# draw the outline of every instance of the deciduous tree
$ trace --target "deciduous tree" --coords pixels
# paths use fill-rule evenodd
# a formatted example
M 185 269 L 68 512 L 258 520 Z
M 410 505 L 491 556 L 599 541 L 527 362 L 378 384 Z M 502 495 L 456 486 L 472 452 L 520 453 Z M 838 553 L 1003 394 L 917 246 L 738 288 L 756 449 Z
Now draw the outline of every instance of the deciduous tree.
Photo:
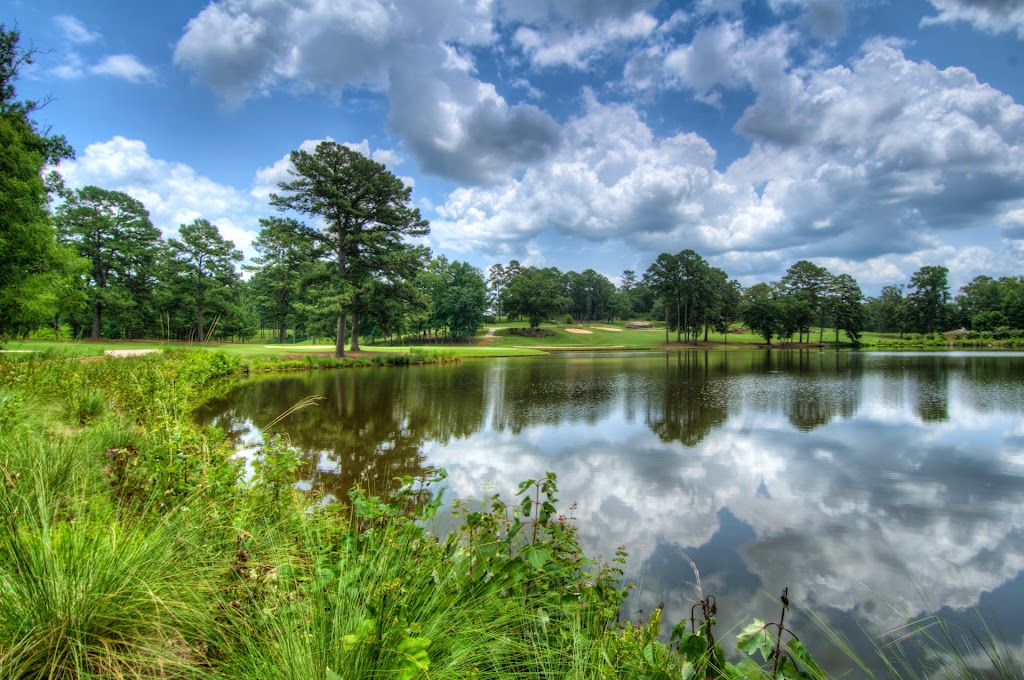
M 48 208 L 49 194 L 41 174 L 45 167 L 73 157 L 73 151 L 62 136 L 52 136 L 40 130 L 30 115 L 40 107 L 38 102 L 17 100 L 14 84 L 22 67 L 32 63 L 33 52 L 19 48 L 20 33 L 0 23 L 0 336 L 51 319 L 58 311 L 74 308 L 81 300 L 70 281 L 84 271 L 84 264 L 71 249 L 58 244 Z
M 571 301 L 564 294 L 560 272 L 553 268 L 526 267 L 511 279 L 505 290 L 507 311 L 511 314 L 527 316 L 531 328 L 536 329 L 543 320 L 563 313 Z
M 922 267 L 911 276 L 909 293 L 907 299 L 916 331 L 924 333 L 933 333 L 947 323 L 947 306 L 950 300 L 947 267 L 931 265 Z

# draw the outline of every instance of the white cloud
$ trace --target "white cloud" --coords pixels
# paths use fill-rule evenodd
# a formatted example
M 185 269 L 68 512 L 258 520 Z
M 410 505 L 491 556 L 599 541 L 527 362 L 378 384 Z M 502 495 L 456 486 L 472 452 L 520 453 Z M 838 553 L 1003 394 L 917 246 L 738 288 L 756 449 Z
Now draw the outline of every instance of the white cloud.
M 551 27 L 573 25 L 584 27 L 591 27 L 609 18 L 624 19 L 658 4 L 658 0 L 499 0 L 494 7 L 495 13 L 503 24 L 526 24 L 538 27 Z
M 135 56 L 128 54 L 107 55 L 92 64 L 87 63 L 86 59 L 73 48 L 64 53 L 64 62 L 50 69 L 50 74 L 63 79 L 77 79 L 90 74 L 116 77 L 135 83 L 153 80 L 155 74 L 153 70 L 140 62 Z M 77 46 L 99 41 L 103 37 L 101 33 L 89 30 L 79 19 L 69 15 L 59 15 L 53 18 L 67 42 Z
M 116 136 L 108 141 L 90 144 L 73 160 L 62 163 L 59 169 L 69 187 L 78 188 L 90 184 L 127 193 L 143 203 L 149 211 L 153 223 L 167 236 L 175 236 L 180 224 L 186 224 L 201 216 L 224 229 L 223 233 L 248 255 L 253 255 L 250 244 L 258 228 L 256 216 L 262 208 L 241 191 L 203 176 L 185 164 L 155 158 L 151 156 L 144 142 Z
M 638 12 L 625 19 L 608 18 L 587 29 L 540 31 L 532 27 L 522 26 L 515 31 L 514 40 L 529 57 L 532 63 L 537 67 L 567 66 L 579 69 L 587 68 L 591 60 L 599 56 L 618 44 L 640 40 L 652 34 L 657 27 L 657 21 L 647 12 Z
M 1024 5 L 1018 0 L 928 0 L 939 11 L 938 15 L 922 19 L 921 25 L 950 24 L 965 22 L 979 30 L 995 34 L 1015 31 L 1020 39 L 1024 39 Z
M 1024 108 L 962 68 L 939 69 L 928 63 L 909 61 L 894 42 L 872 41 L 850 65 L 830 68 L 791 67 L 786 59 L 793 35 L 778 29 L 750 39 L 738 23 L 721 22 L 699 29 L 691 43 L 665 54 L 659 78 L 706 96 L 721 87 L 750 87 L 757 97 L 735 126 L 752 141 L 752 150 L 723 170 L 717 169 L 714 149 L 695 133 L 658 138 L 630 106 L 601 104 L 588 94 L 586 112 L 564 124 L 561 148 L 555 156 L 497 187 L 456 189 L 438 209 L 432 232 L 442 247 L 463 251 L 478 249 L 491 255 L 525 252 L 525 244 L 550 231 L 592 242 L 617 237 L 628 247 L 650 256 L 691 246 L 734 275 L 752 280 L 774 275 L 797 259 L 833 257 L 860 280 L 866 292 L 906 276 L 923 264 L 946 263 L 959 274 L 986 251 L 996 251 L 995 232 L 1001 224 L 1005 237 L 1019 239 L 1023 236 L 1015 218 L 1024 200 Z M 941 234 L 984 228 L 991 242 L 974 244 L 982 249 L 964 252 Z M 1016 240 L 1006 255 L 985 261 L 1008 272 L 1014 269 Z
M 720 186 L 720 176 L 714 170 L 715 153 L 703 138 L 689 133 L 658 141 L 630 106 L 601 104 L 589 94 L 586 114 L 566 124 L 564 144 L 558 155 L 543 165 L 529 169 L 522 178 L 494 188 L 460 188 L 451 194 L 445 204 L 436 210 L 441 219 L 433 221 L 433 235 L 443 247 L 458 250 L 478 249 L 493 253 L 503 244 L 524 243 L 549 229 L 591 241 L 618 236 L 645 250 L 698 235 L 696 229 L 717 206 L 714 199 L 719 192 L 730 193 L 735 189 Z
M 776 27 L 756 37 L 747 36 L 740 20 L 727 21 L 723 20 L 698 29 L 689 43 L 677 45 L 662 41 L 657 41 L 636 52 L 626 64 L 624 71 L 625 85 L 635 90 L 646 90 L 657 86 L 692 91 L 697 100 L 715 106 L 719 104 L 723 90 L 747 88 L 766 90 L 785 86 L 786 72 L 790 67 L 789 52 L 797 41 L 796 33 L 784 26 Z
M 281 85 L 301 89 L 317 88 L 341 95 L 347 88 L 366 88 L 386 94 L 390 102 L 389 126 L 406 140 L 409 149 L 417 156 L 422 170 L 466 182 L 492 182 L 551 153 L 558 141 L 558 126 L 550 116 L 533 105 L 509 104 L 492 85 L 475 79 L 465 48 L 485 44 L 493 40 L 490 3 L 457 3 L 435 0 L 400 7 L 376 0 L 291 6 L 247 0 L 230 2 L 213 2 L 190 21 L 175 50 L 175 63 L 186 68 L 236 106 L 255 93 L 267 94 Z
M 59 15 L 54 17 L 54 21 L 67 41 L 76 44 L 95 42 L 102 38 L 102 34 L 89 30 L 81 21 L 74 17 L 69 15 Z
M 1008 96 L 982 83 L 962 67 L 940 70 L 930 64 L 909 61 L 895 45 L 873 41 L 851 66 L 788 75 L 786 90 L 759 91 L 757 101 L 741 116 L 736 128 L 755 142 L 751 154 L 735 163 L 727 174 L 735 183 L 767 182 L 762 196 L 783 210 L 789 227 L 781 238 L 807 242 L 814 250 L 869 257 L 885 252 L 904 252 L 924 245 L 925 235 L 933 229 L 958 229 L 995 224 L 1009 207 L 1024 196 L 1024 109 Z M 826 217 L 833 226 L 822 233 L 813 227 Z
M 90 67 L 89 71 L 94 74 L 112 76 L 136 83 L 153 79 L 155 75 L 154 71 L 140 62 L 135 56 L 125 54 L 107 56 L 98 63 Z

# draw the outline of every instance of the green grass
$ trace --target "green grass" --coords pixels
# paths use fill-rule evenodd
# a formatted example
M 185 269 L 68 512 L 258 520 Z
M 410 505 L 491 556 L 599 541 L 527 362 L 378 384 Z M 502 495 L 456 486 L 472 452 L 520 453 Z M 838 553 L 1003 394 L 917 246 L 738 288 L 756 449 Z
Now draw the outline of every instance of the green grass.
M 624 322 L 594 322 L 576 325 L 542 324 L 540 329 L 554 332 L 553 336 L 535 338 L 509 334 L 507 328 L 525 328 L 525 323 L 501 324 L 494 337 L 499 345 L 507 346 L 551 348 L 555 350 L 590 349 L 612 349 L 635 350 L 662 349 L 666 347 L 664 326 L 656 324 L 654 329 L 648 330 L 627 329 Z M 751 334 L 729 334 L 709 333 L 708 343 L 721 343 L 725 346 L 747 346 L 764 343 L 762 338 Z M 676 343 L 676 333 L 670 331 L 668 347 L 673 348 L 691 346 L 687 343 Z M 703 335 L 699 338 L 703 345 Z
M 461 358 L 535 356 L 557 351 L 588 350 L 620 350 L 627 351 L 687 348 L 693 346 L 686 342 L 678 343 L 674 332 L 669 332 L 669 343 L 665 342 L 664 326 L 655 322 L 653 330 L 633 330 L 625 328 L 625 322 L 595 322 L 576 325 L 542 324 L 540 328 L 554 332 L 553 336 L 538 338 L 510 335 L 507 329 L 527 327 L 525 321 L 488 324 L 480 329 L 473 343 L 388 345 L 369 343 L 365 338 L 361 345 L 361 350 L 368 353 L 387 352 L 404 352 L 427 353 L 444 349 Z M 309 340 L 294 344 L 276 344 L 276 335 L 268 335 L 264 340 L 242 343 L 164 343 L 156 341 L 70 341 L 34 340 L 23 342 L 7 342 L 5 348 L 9 350 L 38 352 L 57 351 L 73 356 L 101 356 L 108 350 L 131 349 L 200 349 L 221 351 L 229 355 L 244 358 L 304 354 L 324 354 L 333 352 L 333 343 L 312 344 Z M 711 332 L 708 336 L 709 345 L 704 344 L 701 333 L 698 346 L 720 349 L 764 347 L 764 338 L 751 333 L 725 334 Z M 865 346 L 873 346 L 890 341 L 887 335 L 864 333 Z M 835 340 L 833 329 L 825 329 L 823 341 L 828 347 Z M 489 326 L 499 329 L 492 338 L 485 337 Z M 814 329 L 811 342 L 817 343 L 818 331 Z M 590 333 L 572 333 L 569 329 L 584 330 Z M 840 335 L 841 343 L 846 343 L 845 335 Z M 776 339 L 773 343 L 777 348 L 781 343 Z

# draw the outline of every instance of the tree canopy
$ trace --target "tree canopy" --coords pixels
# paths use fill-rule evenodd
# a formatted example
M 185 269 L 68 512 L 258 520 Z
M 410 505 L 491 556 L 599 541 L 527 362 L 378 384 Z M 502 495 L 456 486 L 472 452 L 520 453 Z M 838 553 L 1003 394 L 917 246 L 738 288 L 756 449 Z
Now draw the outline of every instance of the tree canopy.
M 146 301 L 162 244 L 159 230 L 152 225 L 148 212 L 141 202 L 122 192 L 106 190 L 93 186 L 86 186 L 76 191 L 64 192 L 64 202 L 56 209 L 56 223 L 61 240 L 75 247 L 79 255 L 89 261 L 90 267 L 84 283 L 92 316 L 90 338 L 97 339 L 102 335 L 104 310 L 111 306 L 126 308 L 138 307 Z
M 14 84 L 22 67 L 32 63 L 32 51 L 20 49 L 20 33 L 0 23 L 0 335 L 6 335 L 20 327 L 38 323 L 63 310 L 72 309 L 82 300 L 73 283 L 73 278 L 82 272 L 84 265 L 71 250 L 57 242 L 49 211 L 49 194 L 41 173 L 46 166 L 74 156 L 64 137 L 50 135 L 40 131 L 30 116 L 39 106 L 38 102 L 18 100 Z

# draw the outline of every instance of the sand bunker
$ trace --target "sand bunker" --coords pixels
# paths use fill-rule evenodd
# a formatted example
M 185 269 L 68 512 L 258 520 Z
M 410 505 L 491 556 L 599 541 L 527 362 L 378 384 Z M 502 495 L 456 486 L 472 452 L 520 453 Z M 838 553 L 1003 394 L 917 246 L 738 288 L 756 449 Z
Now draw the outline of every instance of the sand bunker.
M 105 353 L 107 356 L 118 357 L 124 357 L 139 356 L 154 353 L 161 352 L 161 349 L 122 349 L 118 350 L 106 350 Z
M 614 332 L 622 332 L 622 329 L 618 328 L 608 327 L 592 326 L 591 328 L 597 329 L 598 330 Z
M 566 332 L 570 333 L 579 334 L 592 334 L 592 331 L 583 329 L 573 328 L 566 328 Z

